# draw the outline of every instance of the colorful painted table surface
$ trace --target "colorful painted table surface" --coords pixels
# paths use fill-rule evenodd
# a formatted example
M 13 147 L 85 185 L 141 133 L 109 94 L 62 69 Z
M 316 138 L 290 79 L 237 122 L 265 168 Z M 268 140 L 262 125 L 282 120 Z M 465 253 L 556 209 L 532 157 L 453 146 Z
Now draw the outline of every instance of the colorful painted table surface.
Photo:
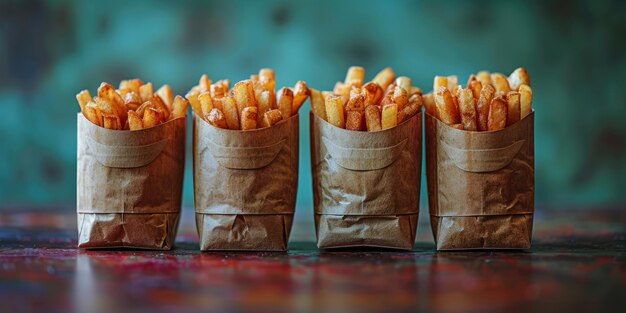
M 434 312 L 500 312 L 535 311 L 556 312 L 585 311 L 624 311 L 626 307 L 626 209 L 587 208 L 583 210 L 541 210 L 536 214 L 533 247 L 530 251 L 495 252 L 435 252 L 427 216 L 421 216 L 417 242 L 413 252 L 352 250 L 346 251 L 318 251 L 315 246 L 312 225 L 294 225 L 303 231 L 294 230 L 289 253 L 199 253 L 192 215 L 184 213 L 176 249 L 168 252 L 132 251 L 82 251 L 76 249 L 75 215 L 70 212 L 60 213 L 18 211 L 0 214 L 0 312 L 44 311 L 49 312 L 152 312 L 263 311 L 267 312 L 308 311 L 340 312 L 411 311 L 422 309 Z

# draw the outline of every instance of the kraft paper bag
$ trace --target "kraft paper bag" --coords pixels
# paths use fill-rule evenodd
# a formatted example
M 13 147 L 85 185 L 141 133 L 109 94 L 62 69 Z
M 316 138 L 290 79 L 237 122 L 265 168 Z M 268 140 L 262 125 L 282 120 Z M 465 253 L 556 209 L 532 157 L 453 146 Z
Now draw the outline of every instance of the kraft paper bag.
M 422 116 L 421 112 L 393 128 L 375 132 L 362 132 L 345 130 L 334 126 L 311 113 L 311 154 L 316 234 L 318 248 L 365 247 L 380 247 L 411 250 L 414 243 L 418 218 L 421 174 L 421 151 Z
M 194 114 L 193 152 L 196 223 L 199 236 L 201 250 L 243 250 L 266 251 L 286 251 L 294 216 L 298 184 L 299 133 L 299 115 L 295 115 L 270 127 L 246 131 L 222 129 L 213 126 Z
M 185 154 L 185 118 L 178 118 L 148 129 L 132 131 L 124 130 L 112 130 L 93 125 L 80 112 L 78 116 L 77 145 L 77 196 L 78 242 L 79 248 L 130 248 L 164 250 L 170 250 L 174 243 L 180 216 Z
M 479 249 L 526 249 L 531 247 L 534 206 L 534 112 L 530 112 L 524 119 L 502 130 L 486 132 L 469 132 L 455 129 L 426 113 L 426 162 L 431 226 L 438 250 Z

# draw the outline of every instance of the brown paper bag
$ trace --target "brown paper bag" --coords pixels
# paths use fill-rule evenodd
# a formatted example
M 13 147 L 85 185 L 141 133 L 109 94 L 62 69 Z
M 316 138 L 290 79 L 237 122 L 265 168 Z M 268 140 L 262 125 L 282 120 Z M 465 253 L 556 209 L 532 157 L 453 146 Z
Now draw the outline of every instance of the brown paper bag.
M 468 132 L 455 129 L 426 113 L 426 153 L 427 177 L 431 226 L 438 250 L 473 249 L 527 249 L 531 245 L 534 205 L 534 111 L 516 124 L 499 131 L 483 132 Z
M 268 128 L 245 131 L 231 130 L 216 128 L 194 114 L 193 154 L 194 160 L 194 179 L 196 222 L 201 250 L 237 250 L 286 251 L 294 215 L 298 184 L 299 122 L 299 115 L 295 115 Z
M 167 250 L 173 247 L 178 225 L 180 211 L 184 170 L 185 126 L 185 118 L 175 119 L 152 128 L 134 131 L 119 131 L 103 128 L 93 124 L 79 112 L 77 135 L 77 195 L 78 243 L 79 248 L 133 248 Z
M 360 132 L 341 129 L 310 113 L 311 127 L 311 154 L 316 233 L 319 248 L 357 247 L 381 247 L 411 250 L 414 243 L 418 217 L 421 173 L 421 135 L 422 131 L 421 114 L 417 114 L 394 128 L 376 132 Z

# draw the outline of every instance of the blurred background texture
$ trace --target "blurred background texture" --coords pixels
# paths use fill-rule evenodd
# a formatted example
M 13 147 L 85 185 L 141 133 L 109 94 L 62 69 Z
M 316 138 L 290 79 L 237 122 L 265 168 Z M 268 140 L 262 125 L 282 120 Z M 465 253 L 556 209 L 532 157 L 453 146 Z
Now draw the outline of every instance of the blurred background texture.
M 442 3 L 419 1 L 170 1 L 16 1 L 1 0 L 0 10 L 0 210 L 39 209 L 74 210 L 76 193 L 76 114 L 79 110 L 74 94 L 88 88 L 93 94 L 102 80 L 118 85 L 121 79 L 137 77 L 157 85 L 170 84 L 176 93 L 184 95 L 205 72 L 214 80 L 228 78 L 233 82 L 247 78 L 261 67 L 276 69 L 278 86 L 293 86 L 297 80 L 304 80 L 313 88 L 330 91 L 336 81 L 344 79 L 346 69 L 352 65 L 365 66 L 367 80 L 385 66 L 391 66 L 397 74 L 412 77 L 414 85 L 431 90 L 433 76 L 456 74 L 464 84 L 469 74 L 483 69 L 507 74 L 521 65 L 530 71 L 536 112 L 536 202 L 539 207 L 553 207 L 565 210 L 576 207 L 623 206 L 626 201 L 625 183 L 626 163 L 626 1 L 454 1 Z M 308 222 L 312 220 L 312 194 L 310 169 L 307 102 L 301 111 L 301 152 L 297 220 Z M 190 211 L 193 204 L 192 166 L 189 131 L 183 205 Z M 422 212 L 427 208 L 425 177 L 422 181 Z

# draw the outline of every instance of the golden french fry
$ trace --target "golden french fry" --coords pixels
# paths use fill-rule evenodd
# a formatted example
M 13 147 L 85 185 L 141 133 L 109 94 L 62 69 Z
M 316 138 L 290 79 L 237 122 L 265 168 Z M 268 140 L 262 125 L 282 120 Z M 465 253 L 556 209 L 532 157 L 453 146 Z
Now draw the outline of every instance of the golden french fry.
M 215 106 L 214 105 L 210 92 L 202 92 L 197 98 L 200 104 L 201 111 L 201 115 L 199 116 L 205 116 L 211 112 Z
M 445 87 L 440 87 L 440 88 L 435 96 L 435 101 L 437 106 L 439 119 L 446 124 L 450 125 L 460 123 L 460 114 L 456 105 L 455 104 L 453 97 L 449 90 Z
M 520 120 L 521 113 L 520 102 L 520 93 L 516 91 L 511 91 L 506 95 L 507 107 L 507 125 L 512 125 Z
M 128 80 L 123 80 L 121 81 L 119 86 L 119 90 L 128 89 L 138 94 L 140 94 L 140 88 L 143 84 L 143 82 L 139 79 L 132 79 Z
M 486 71 L 481 71 L 476 74 L 477 79 L 481 82 L 482 86 L 488 85 L 492 85 L 491 74 L 490 72 Z
M 374 105 L 378 103 L 382 97 L 384 93 L 383 89 L 377 83 L 373 82 L 369 82 L 363 86 L 362 89 L 363 94 L 364 92 L 365 98 L 365 106 L 370 105 Z
M 91 101 L 93 101 L 93 99 L 89 91 L 87 90 L 83 90 L 77 94 L 76 97 L 77 100 L 81 109 L 81 111 L 84 111 L 85 106 Z
M 523 118 L 527 115 L 531 113 L 532 109 L 532 90 L 530 86 L 523 84 L 519 86 L 520 100 L 520 117 Z
M 272 110 L 272 106 L 270 96 L 270 91 L 268 90 L 263 90 L 259 95 L 257 98 L 258 112 L 258 118 L 259 120 L 257 121 L 258 125 L 261 125 L 263 120 L 265 117 L 265 113 L 271 110 Z
M 205 120 L 210 124 L 214 126 L 220 128 L 227 129 L 229 128 L 225 116 L 222 111 L 217 108 L 213 108 L 209 113 L 205 115 Z
M 394 92 L 393 97 L 394 102 L 397 104 L 398 108 L 397 108 L 400 113 L 408 102 L 409 95 L 407 89 L 406 89 L 399 84 L 395 88 Z M 403 77 L 399 77 L 397 81 L 401 79 Z
M 459 97 L 458 101 L 459 105 L 459 109 L 461 116 L 461 123 L 463 124 L 463 128 L 468 131 L 475 131 L 478 129 L 477 122 L 477 116 L 475 100 L 471 89 L 467 88 L 459 90 Z
M 203 74 L 199 80 L 198 86 L 202 92 L 206 92 L 211 90 L 212 81 L 209 78 L 206 74 Z
M 274 109 L 266 112 L 265 113 L 263 117 L 262 124 L 261 122 L 262 127 L 270 127 L 279 122 L 282 120 L 282 115 L 280 111 L 281 110 Z
M 107 83 L 103 82 L 98 89 L 98 98 L 105 100 L 112 106 L 114 112 L 106 112 L 100 108 L 104 113 L 109 114 L 114 114 L 118 116 L 123 123 L 125 123 L 127 116 L 127 112 L 125 107 L 124 102 L 120 95 L 118 94 L 113 86 Z
M 161 97 L 161 98 L 165 104 L 166 105 L 171 109 L 172 108 L 173 100 L 174 98 L 172 89 L 169 85 L 165 84 L 162 87 L 157 90 L 156 94 Z
M 343 97 L 338 95 L 329 95 L 325 100 L 326 113 L 328 122 L 333 125 L 340 128 L 345 128 L 344 108 L 343 103 Z
M 377 84 L 384 90 L 386 90 L 391 83 L 395 81 L 395 75 L 394 71 L 390 68 L 389 67 L 382 70 L 376 75 L 372 81 Z
M 234 98 L 230 97 L 231 96 L 227 96 L 221 99 L 221 103 L 223 107 L 223 112 L 229 129 L 234 130 L 239 130 L 240 128 L 239 118 L 236 104 Z
M 259 70 L 259 78 L 265 78 L 271 81 L 275 81 L 275 74 L 274 70 L 268 68 L 264 68 Z
M 124 98 L 124 104 L 127 110 L 136 110 L 141 104 L 142 103 L 141 98 L 139 94 L 133 91 L 127 92 Z
M 464 125 L 460 123 L 459 124 L 455 124 L 449 126 L 451 127 L 459 130 L 465 130 L 464 127 Z
M 310 92 L 306 82 L 302 81 L 298 81 L 295 86 L 294 89 L 293 103 L 292 114 L 293 115 L 297 114 L 300 108 L 309 96 Z
M 479 99 L 481 90 L 482 90 L 482 84 L 479 80 L 475 79 L 474 80 L 469 82 L 467 86 L 467 88 L 471 89 L 474 97 L 477 101 Z
M 83 109 L 83 114 L 89 121 L 98 126 L 103 127 L 102 114 L 95 102 L 88 102 L 85 106 L 84 111 Z
M 284 119 L 288 119 L 292 114 L 293 110 L 293 97 L 294 99 L 293 91 L 289 88 L 284 87 L 279 90 L 278 107 Z
M 103 127 L 109 129 L 116 130 L 120 130 L 122 129 L 119 117 L 117 115 L 111 114 L 109 115 L 104 115 L 103 118 Z
M 444 76 L 436 76 L 434 77 L 433 88 L 433 94 L 436 95 L 442 86 L 447 88 L 448 84 L 448 78 Z
M 423 92 L 421 88 L 415 86 L 411 86 L 410 90 L 409 91 L 409 95 L 411 96 L 416 94 L 423 95 Z
M 482 86 L 482 89 L 480 93 L 479 99 L 477 103 L 477 109 L 478 131 L 488 131 L 488 117 L 490 105 L 495 94 L 495 88 L 489 84 L 487 84 Z
M 342 104 L 346 104 L 349 99 L 351 88 L 350 84 L 345 84 L 341 82 L 337 82 L 334 87 L 333 92 L 337 95 L 342 96 Z
M 511 89 L 517 91 L 521 85 L 526 85 L 530 86 L 530 78 L 529 74 L 525 68 L 520 67 L 513 71 L 508 78 L 508 81 Z
M 349 130 L 359 131 L 363 130 L 364 118 L 364 111 L 362 110 L 349 110 L 348 112 L 347 110 L 346 121 L 346 129 Z
M 241 121 L 241 129 L 244 130 L 250 130 L 255 129 L 257 128 L 258 112 L 258 108 L 254 106 L 250 106 L 243 108 L 240 121 Z
M 455 75 L 449 75 L 451 76 L 447 76 L 447 86 L 450 91 L 457 90 L 458 85 L 459 87 L 458 81 L 458 77 Z
M 230 80 L 228 79 L 224 79 L 216 82 L 216 84 L 221 86 L 225 93 L 229 93 L 228 92 L 230 88 Z
M 397 104 L 393 103 L 391 103 L 383 106 L 381 114 L 381 127 L 383 130 L 395 127 L 398 123 L 398 108 Z
M 240 115 L 244 108 L 249 107 L 256 107 L 257 105 L 256 100 L 254 96 L 254 91 L 252 83 L 250 80 L 246 80 L 238 82 L 234 85 L 233 90 L 234 97 L 237 107 L 238 112 Z
M 365 108 L 365 96 L 362 94 L 358 94 L 351 98 L 346 105 L 344 109 L 347 111 L 363 111 Z
M 378 131 L 382 129 L 381 120 L 381 115 L 380 108 L 376 105 L 367 105 L 364 112 L 365 116 L 365 121 L 367 129 L 367 131 Z
M 401 76 L 397 78 L 395 82 L 396 84 L 396 86 L 398 86 L 405 90 L 407 94 L 408 94 L 411 89 L 411 80 L 409 77 L 403 76 Z
M 140 116 L 134 111 L 130 110 L 127 112 L 128 116 L 128 125 L 130 130 L 138 130 L 143 129 L 143 122 Z
M 214 99 L 221 98 L 227 96 L 228 90 L 229 89 L 225 88 L 223 84 L 221 84 L 215 83 L 210 86 L 210 93 L 212 98 Z
M 165 120 L 169 119 L 171 112 L 170 108 L 165 104 L 160 96 L 156 96 L 150 101 L 154 104 L 154 108 L 161 113 L 161 117 L 164 121 Z
M 315 89 L 310 89 L 311 93 L 311 102 L 312 112 L 317 116 L 325 120 L 327 120 L 327 118 L 324 98 L 321 92 Z
M 355 66 L 353 66 L 348 69 L 344 83 L 348 86 L 355 86 L 359 87 L 363 86 L 364 81 L 365 71 L 363 67 Z
M 496 92 L 502 92 L 505 96 L 510 90 L 511 92 L 511 89 L 509 85 L 507 77 L 502 74 L 498 73 L 492 73 L 491 75 L 491 79 L 496 90 Z
M 406 106 L 400 111 L 398 113 L 398 123 L 402 123 L 402 122 L 416 114 L 421 109 L 422 97 L 418 94 L 414 94 L 410 99 Z
M 172 119 L 183 117 L 185 117 L 187 112 L 187 108 L 189 104 L 187 100 L 180 96 L 176 96 L 173 102 L 172 107 Z
M 117 114 L 117 111 L 113 104 L 108 100 L 103 98 L 97 97 L 93 99 L 98 108 L 102 113 L 103 114 L 108 115 Z
M 160 124 L 163 119 L 163 113 L 154 108 L 150 107 L 145 110 L 143 117 L 143 124 L 144 128 L 150 128 Z
M 423 96 L 423 98 L 424 107 L 425 107 L 427 113 L 437 118 L 438 118 L 438 111 L 434 97 L 433 93 L 429 93 Z
M 154 93 L 153 91 L 153 87 L 152 83 L 148 83 L 143 85 L 139 87 L 139 92 L 141 99 L 142 103 L 146 101 L 148 101 L 152 99 Z
M 507 115 L 507 105 L 506 101 L 502 97 L 498 97 L 493 99 L 489 107 L 488 122 L 488 130 L 491 131 L 504 129 L 506 127 Z
M 123 99 L 125 99 L 126 95 L 131 92 L 132 92 L 132 90 L 128 88 L 121 88 L 123 89 L 118 89 L 117 92 L 121 97 Z
M 199 100 L 199 96 L 200 92 L 199 90 L 190 90 L 185 96 L 188 100 L 189 101 L 192 108 L 193 112 L 199 116 L 203 116 L 203 113 L 201 103 Z M 210 91 L 209 94 L 210 96 Z
M 259 75 L 257 74 L 253 74 L 250 76 L 250 80 L 254 83 L 253 84 L 258 82 L 259 80 Z

